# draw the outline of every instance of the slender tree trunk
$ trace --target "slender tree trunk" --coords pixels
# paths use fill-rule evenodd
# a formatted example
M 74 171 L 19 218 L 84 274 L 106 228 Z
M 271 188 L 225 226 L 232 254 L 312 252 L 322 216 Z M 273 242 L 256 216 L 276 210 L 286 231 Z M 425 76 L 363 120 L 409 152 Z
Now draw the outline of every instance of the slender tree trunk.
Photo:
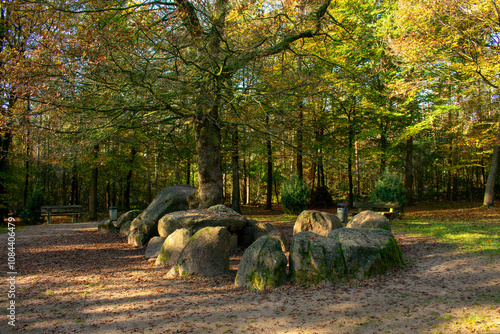
M 354 131 L 353 131 L 351 122 L 349 123 L 348 144 L 348 182 L 349 192 L 348 197 L 349 207 L 353 207 L 354 203 L 354 199 L 353 178 L 353 164 L 352 159 L 354 144 Z
M 186 185 L 190 185 L 191 183 L 191 163 L 190 159 L 188 159 L 186 165 Z
M 237 212 L 241 212 L 240 203 L 240 187 L 239 164 L 239 139 L 238 126 L 236 125 L 232 127 L 232 158 L 231 162 L 232 170 L 232 199 L 231 208 Z
M 23 201 L 23 205 L 25 206 L 27 202 L 29 191 L 30 168 L 30 155 L 31 151 L 30 138 L 30 129 L 29 124 L 28 124 L 26 144 L 26 151 L 25 170 L 24 191 Z
M 299 110 L 298 125 L 296 136 L 297 142 L 296 141 L 297 150 L 296 161 L 297 175 L 298 179 L 302 181 L 303 179 L 303 109 L 302 104 L 300 101 L 298 105 Z
M 147 171 L 147 190 L 146 199 L 147 203 L 151 203 L 152 199 L 152 190 L 151 173 L 149 169 Z
M 493 152 L 491 158 L 491 162 L 487 181 L 483 201 L 483 206 L 490 207 L 494 207 L 495 194 L 494 189 L 495 191 L 495 182 L 497 175 L 498 168 L 500 156 L 500 122 L 497 135 L 497 141 L 494 146 Z
M 360 181 L 361 180 L 360 173 L 360 163 L 358 151 L 358 142 L 356 139 L 355 144 L 355 162 L 356 182 L 356 194 L 359 196 L 361 194 Z
M 8 204 L 5 199 L 7 193 L 5 185 L 5 180 L 4 175 L 7 175 L 8 163 L 7 159 L 12 139 L 12 134 L 9 130 L 5 133 L 0 135 L 0 223 L 3 223 L 4 219 L 8 216 Z
M 273 170 L 272 151 L 272 147 L 270 138 L 268 137 L 266 141 L 267 153 L 267 188 L 266 205 L 265 209 L 268 210 L 272 210 L 272 202 L 273 180 Z M 266 124 L 267 126 L 269 122 L 269 118 L 267 115 L 266 120 Z
M 130 211 L 130 205 L 131 187 L 131 183 L 133 174 L 133 170 L 132 165 L 135 159 L 136 154 L 136 150 L 135 147 L 132 147 L 131 152 L 129 163 L 130 165 L 129 170 L 126 177 L 126 184 L 124 194 L 124 209 L 126 212 Z
M 406 162 L 405 179 L 406 197 L 407 205 L 409 206 L 413 205 L 413 137 L 408 137 L 406 144 Z
M 382 174 L 385 170 L 387 165 L 387 149 L 388 143 L 387 138 L 384 132 L 382 132 L 381 135 L 380 139 L 381 147 L 381 159 L 380 164 L 381 168 L 381 172 Z
M 247 191 L 248 183 L 247 185 L 248 179 L 247 181 L 248 173 L 246 163 L 246 158 L 244 155 L 243 160 L 243 185 L 242 200 L 244 204 L 248 204 L 248 200 Z
M 98 195 L 98 167 L 94 165 L 91 169 L 91 180 L 89 198 L 89 209 L 88 216 L 89 220 L 96 220 L 97 218 Z M 97 158 L 99 147 L 98 145 L 94 145 L 94 152 L 95 158 Z
M 71 192 L 70 203 L 71 205 L 75 205 L 79 204 L 79 193 L 78 176 L 78 172 L 76 164 L 73 167 L 73 171 L 71 187 Z

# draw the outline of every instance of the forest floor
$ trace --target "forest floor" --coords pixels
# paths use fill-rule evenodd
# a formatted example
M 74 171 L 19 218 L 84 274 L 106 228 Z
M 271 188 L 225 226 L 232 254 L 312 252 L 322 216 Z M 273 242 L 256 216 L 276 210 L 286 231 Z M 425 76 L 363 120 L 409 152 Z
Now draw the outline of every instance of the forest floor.
M 403 218 L 393 223 L 393 232 L 402 250 L 407 265 L 392 270 L 379 278 L 324 287 L 310 287 L 288 284 L 278 289 L 266 291 L 249 291 L 234 287 L 234 278 L 204 279 L 165 279 L 168 268 L 160 268 L 144 258 L 145 249 L 133 248 L 116 235 L 97 233 L 96 223 L 59 224 L 32 226 L 16 231 L 16 254 L 15 329 L 8 325 L 7 314 L 9 284 L 6 277 L 2 277 L 0 288 L 0 333 L 320 333 L 500 333 L 500 210 L 480 208 L 473 203 L 435 204 L 425 203 L 407 210 Z M 265 212 L 256 207 L 243 210 L 253 218 L 274 223 L 290 238 L 294 219 L 278 211 Z M 1 275 L 7 277 L 7 235 L 3 233 L 0 237 L 2 266 Z M 239 258 L 234 256 L 231 269 L 235 272 Z

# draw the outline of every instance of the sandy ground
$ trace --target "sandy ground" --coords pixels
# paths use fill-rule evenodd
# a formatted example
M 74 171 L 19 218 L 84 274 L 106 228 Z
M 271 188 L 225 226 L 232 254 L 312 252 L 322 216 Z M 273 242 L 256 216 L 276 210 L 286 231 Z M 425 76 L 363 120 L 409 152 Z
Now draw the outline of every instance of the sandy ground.
M 234 278 L 216 279 L 165 279 L 168 268 L 159 268 L 144 259 L 145 249 L 136 249 L 126 244 L 118 236 L 99 234 L 94 223 L 31 226 L 16 232 L 16 269 L 19 274 L 16 283 L 16 328 L 8 326 L 7 311 L 8 301 L 7 235 L 0 235 L 2 267 L 0 309 L 2 313 L 0 333 L 18 332 L 23 333 L 500 333 L 500 258 L 483 257 L 479 254 L 458 255 L 447 245 L 420 238 L 396 236 L 408 264 L 379 278 L 367 281 L 324 287 L 305 287 L 290 284 L 272 291 L 248 291 L 234 287 Z M 233 261 L 232 269 L 236 269 L 237 261 Z

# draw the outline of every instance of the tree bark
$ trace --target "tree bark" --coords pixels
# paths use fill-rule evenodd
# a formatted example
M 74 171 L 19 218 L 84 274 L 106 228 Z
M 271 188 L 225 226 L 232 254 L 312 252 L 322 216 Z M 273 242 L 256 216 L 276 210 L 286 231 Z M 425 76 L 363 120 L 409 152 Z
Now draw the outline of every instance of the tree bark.
M 218 204 L 222 204 L 224 200 L 223 195 L 223 184 L 221 168 L 220 146 L 221 138 L 219 124 L 218 126 L 219 116 L 217 110 L 213 110 L 209 115 L 199 115 L 196 121 L 196 139 L 198 158 L 198 179 L 199 181 L 198 196 L 200 208 L 206 208 Z
M 272 152 L 272 148 L 271 141 L 269 138 L 266 142 L 267 152 L 267 185 L 266 206 L 266 210 L 272 210 L 272 201 L 273 181 L 273 169 Z
M 407 205 L 413 205 L 413 137 L 408 137 L 406 144 L 406 162 L 405 179 L 406 197 Z
M 303 181 L 303 111 L 302 102 L 299 102 L 298 107 L 299 111 L 298 124 L 296 135 L 297 140 L 296 144 L 297 148 L 296 161 L 297 176 L 299 180 Z
M 483 206 L 490 207 L 494 207 L 495 194 L 494 189 L 495 191 L 495 182 L 497 174 L 500 156 L 500 122 L 497 135 L 497 141 L 494 146 L 493 152 L 491 158 L 491 162 L 487 181 L 485 191 L 483 202 Z
M 131 182 L 133 174 L 133 169 L 131 165 L 132 165 L 135 159 L 136 153 L 136 149 L 133 147 L 131 150 L 131 154 L 129 162 L 130 163 L 130 167 L 126 178 L 126 184 L 124 194 L 124 209 L 126 212 L 130 211 L 130 206 L 131 186 Z
M 79 194 L 78 175 L 78 171 L 76 163 L 73 167 L 73 171 L 71 189 L 71 194 L 70 203 L 71 205 L 75 205 L 79 204 Z
M 232 158 L 231 162 L 232 170 L 232 199 L 231 208 L 237 212 L 241 213 L 240 202 L 240 187 L 239 164 L 239 139 L 238 126 L 234 125 L 232 129 Z
M 4 219 L 8 216 L 8 204 L 5 200 L 6 193 L 7 193 L 5 185 L 5 180 L 3 176 L 7 174 L 8 164 L 7 159 L 12 139 L 12 134 L 9 130 L 5 133 L 0 135 L 0 223 L 3 223 Z
M 350 120 L 349 124 L 348 143 L 348 182 L 349 192 L 348 197 L 349 207 L 353 207 L 354 203 L 353 174 L 353 163 L 352 159 L 354 143 L 354 132 L 352 128 L 353 126 Z
M 89 207 L 88 220 L 96 220 L 97 218 L 98 195 L 98 167 L 94 165 L 91 169 L 91 180 L 89 198 Z M 97 158 L 99 147 L 98 145 L 94 145 L 94 152 L 95 158 Z

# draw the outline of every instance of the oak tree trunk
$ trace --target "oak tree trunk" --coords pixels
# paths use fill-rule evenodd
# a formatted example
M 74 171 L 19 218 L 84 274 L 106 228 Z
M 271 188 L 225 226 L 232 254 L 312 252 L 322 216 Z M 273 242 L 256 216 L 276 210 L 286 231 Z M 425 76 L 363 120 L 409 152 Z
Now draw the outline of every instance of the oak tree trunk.
M 196 139 L 198 158 L 198 176 L 199 184 L 198 193 L 199 207 L 204 208 L 223 203 L 223 184 L 221 168 L 220 146 L 221 139 L 220 128 L 218 124 L 219 117 L 217 111 L 213 111 L 209 114 L 198 115 L 196 126 Z

